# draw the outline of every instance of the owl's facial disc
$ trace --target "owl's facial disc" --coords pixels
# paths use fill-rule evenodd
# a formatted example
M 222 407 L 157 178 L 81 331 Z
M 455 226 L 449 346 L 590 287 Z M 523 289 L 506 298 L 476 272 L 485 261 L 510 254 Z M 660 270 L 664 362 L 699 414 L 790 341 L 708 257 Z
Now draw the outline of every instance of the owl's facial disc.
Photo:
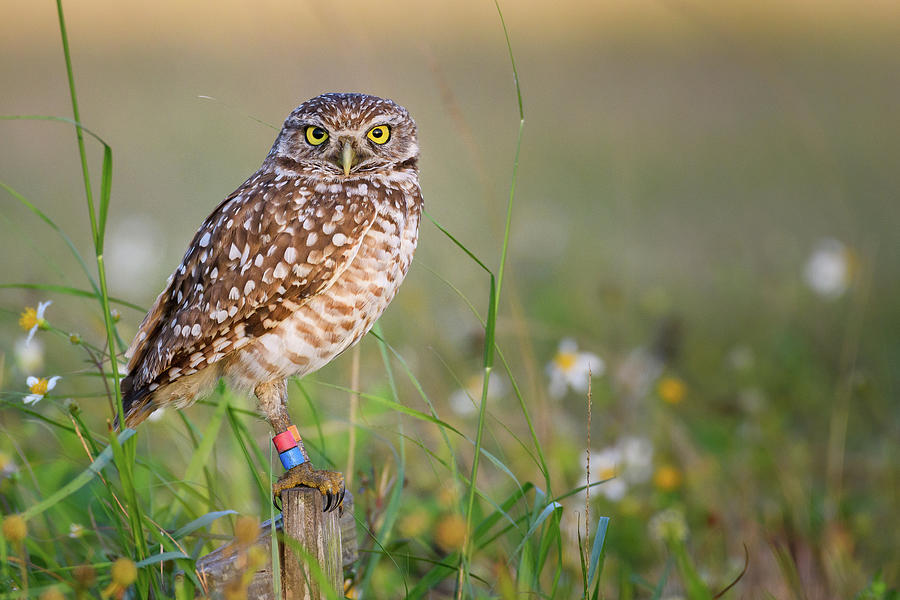
M 354 177 L 365 177 L 397 168 L 415 170 L 418 157 L 418 146 L 416 140 L 416 126 L 405 109 L 388 100 L 362 94 L 322 94 L 302 104 L 288 117 L 271 153 L 272 160 L 279 161 L 290 171 L 315 173 L 333 180 Z

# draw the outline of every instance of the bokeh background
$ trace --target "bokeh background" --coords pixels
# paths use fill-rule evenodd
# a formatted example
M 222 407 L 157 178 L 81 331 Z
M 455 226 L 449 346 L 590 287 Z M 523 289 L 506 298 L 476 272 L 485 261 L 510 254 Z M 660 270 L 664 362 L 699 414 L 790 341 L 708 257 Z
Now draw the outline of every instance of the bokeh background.
M 708 2 L 651 0 L 630 3 L 520 0 L 502 3 L 519 72 L 526 115 L 498 335 L 545 447 L 559 493 L 583 483 L 584 453 L 590 448 L 593 467 L 618 478 L 592 491 L 591 514 L 611 517 L 605 589 L 615 597 L 634 575 L 657 582 L 667 555 L 646 525 L 653 515 L 670 508 L 685 516 L 693 559 L 711 586 L 724 587 L 750 557 L 741 597 L 784 596 L 804 588 L 810 597 L 851 597 L 880 569 L 889 583 L 898 584 L 897 529 L 900 350 L 900 167 L 900 3 L 871 1 Z M 492 268 L 498 265 L 519 121 L 514 80 L 498 13 L 492 2 L 177 2 L 129 3 L 83 0 L 65 6 L 83 122 L 113 147 L 115 167 L 106 256 L 113 295 L 149 307 L 204 216 L 260 165 L 284 117 L 301 101 L 326 91 L 363 91 L 394 99 L 409 108 L 420 128 L 422 185 L 429 213 Z M 403 356 L 444 419 L 470 429 L 475 413 L 460 388 L 478 388 L 482 329 L 451 284 L 485 313 L 486 275 L 426 220 L 414 265 L 401 292 L 381 322 L 385 337 Z M 53 298 L 47 317 L 53 325 L 103 344 L 101 314 L 90 300 L 0 289 L 0 387 L 10 403 L 27 394 L 26 375 L 64 377 L 39 410 L 59 411 L 65 398 L 77 398 L 99 432 L 109 410 L 80 355 L 62 339 L 41 334 L 26 348 L 17 319 L 24 306 Z M 90 257 L 90 238 L 74 136 L 67 125 L 30 121 L 0 121 L 0 179 L 46 211 Z M 0 114 L 72 116 L 54 5 L 9 1 L 0 8 Z M 50 283 L 87 287 L 63 242 L 9 195 L 0 196 L 0 283 Z M 453 546 L 446 518 L 454 497 L 420 449 L 411 452 L 407 537 Z M 538 472 L 515 442 L 527 432 L 506 374 L 492 388 L 490 445 L 524 481 Z M 365 407 L 359 416 L 373 432 L 360 433 L 356 482 L 365 487 L 397 444 L 396 418 Z M 24 454 L 38 461 L 67 461 L 65 446 L 42 446 L 12 431 L 41 431 L 40 426 L 4 405 L 0 448 L 14 469 Z M 332 459 L 345 465 L 348 399 L 340 390 L 312 383 L 309 390 L 325 419 Z M 175 465 L 185 442 L 173 415 L 147 425 L 140 447 Z M 370 338 L 361 344 L 361 389 L 384 390 L 386 377 L 376 345 Z M 310 380 L 348 386 L 352 360 L 344 356 Z M 120 332 L 129 340 L 143 314 L 121 307 Z M 401 381 L 401 397 L 410 407 L 425 409 L 411 383 Z M 228 498 L 242 512 L 262 511 L 252 494 Z M 592 370 L 592 427 L 587 441 L 587 362 Z M 412 424 L 423 443 L 437 445 L 437 430 Z M 566 515 L 584 514 L 583 496 L 572 496 Z M 264 423 L 253 430 L 267 444 Z M 201 423 L 207 406 L 190 413 Z M 298 394 L 295 413 L 308 410 Z

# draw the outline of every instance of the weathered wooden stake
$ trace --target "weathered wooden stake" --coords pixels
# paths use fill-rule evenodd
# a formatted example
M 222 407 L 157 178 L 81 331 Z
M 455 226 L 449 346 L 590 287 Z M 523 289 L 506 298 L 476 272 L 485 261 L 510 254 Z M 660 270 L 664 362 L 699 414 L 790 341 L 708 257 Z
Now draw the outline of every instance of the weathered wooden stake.
M 319 600 L 326 597 L 326 588 L 341 594 L 343 580 L 341 534 L 338 511 L 323 512 L 324 498 L 319 491 L 307 488 L 293 488 L 282 492 L 283 529 L 286 541 L 281 544 L 283 599 L 288 600 Z M 325 581 L 320 581 L 309 566 L 309 561 L 315 561 L 324 575 Z M 294 542 L 302 549 L 306 557 L 296 553 L 292 547 Z
M 356 525 L 353 515 L 353 498 L 349 490 L 345 496 L 342 516 L 337 510 L 322 514 L 323 498 L 319 492 L 304 487 L 282 492 L 283 514 L 275 523 L 278 533 L 291 538 L 310 556 L 314 558 L 327 577 L 328 585 L 342 596 L 343 573 L 351 571 L 357 559 Z M 226 590 L 231 589 L 246 575 L 248 547 L 231 542 L 198 559 L 196 569 L 209 591 L 209 597 L 217 600 L 224 597 Z M 325 597 L 317 579 L 311 576 L 304 560 L 297 557 L 288 544 L 280 543 L 282 599 L 294 600 L 294 598 L 316 600 Z M 258 565 L 246 590 L 246 597 L 255 600 L 274 600 L 272 565 L 267 559 L 264 564 Z M 271 522 L 262 523 L 258 537 L 252 544 L 261 556 L 271 557 Z

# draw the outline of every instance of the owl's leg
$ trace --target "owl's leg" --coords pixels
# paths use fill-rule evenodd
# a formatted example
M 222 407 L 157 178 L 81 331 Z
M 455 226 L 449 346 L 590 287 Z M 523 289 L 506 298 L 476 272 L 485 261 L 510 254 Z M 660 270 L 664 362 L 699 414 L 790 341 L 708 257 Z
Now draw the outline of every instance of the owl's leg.
M 329 511 L 341 506 L 345 491 L 342 473 L 325 470 L 318 470 L 313 468 L 296 428 L 292 424 L 287 408 L 287 388 L 285 379 L 276 379 L 258 385 L 254 390 L 258 400 L 258 406 L 277 435 L 272 439 L 281 455 L 287 455 L 282 461 L 285 466 L 292 465 L 272 487 L 276 501 L 280 500 L 281 492 L 290 488 L 302 486 L 318 489 L 325 497 L 324 510 Z

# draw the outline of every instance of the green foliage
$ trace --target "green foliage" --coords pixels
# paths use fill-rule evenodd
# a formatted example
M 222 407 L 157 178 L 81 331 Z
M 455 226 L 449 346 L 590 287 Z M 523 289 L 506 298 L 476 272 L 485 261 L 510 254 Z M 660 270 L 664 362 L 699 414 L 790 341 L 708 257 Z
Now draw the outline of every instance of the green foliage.
M 513 218 L 525 129 L 525 105 L 507 20 L 495 1 L 515 84 L 518 124 L 503 230 L 495 238 L 497 265 L 475 250 L 469 234 L 454 234 L 429 213 L 430 233 L 477 271 L 476 285 L 462 285 L 457 274 L 431 273 L 476 323 L 478 351 L 449 358 L 438 340 L 418 340 L 412 349 L 395 329 L 377 326 L 362 347 L 373 358 L 355 391 L 330 371 L 291 385 L 293 414 L 312 432 L 305 441 L 316 463 L 340 469 L 347 461 L 349 429 L 355 429 L 356 512 L 362 555 L 349 579 L 355 598 L 664 598 L 674 594 L 703 600 L 738 591 L 806 597 L 809 585 L 829 585 L 833 595 L 859 590 L 870 569 L 859 563 L 855 544 L 864 545 L 889 520 L 884 507 L 890 492 L 872 498 L 843 460 L 870 451 L 865 435 L 853 434 L 850 405 L 890 422 L 891 412 L 869 397 L 888 394 L 857 372 L 861 319 L 867 305 L 866 251 L 860 259 L 863 269 L 842 310 L 812 309 L 782 329 L 755 326 L 756 306 L 728 308 L 749 321 L 734 335 L 734 314 L 721 315 L 718 301 L 704 298 L 687 342 L 670 316 L 673 299 L 650 290 L 634 301 L 641 325 L 627 322 L 620 311 L 622 290 L 610 287 L 584 301 L 557 281 L 523 310 L 511 273 Z M 0 598 L 35 597 L 57 586 L 83 599 L 119 595 L 111 568 L 121 556 L 133 561 L 138 574 L 128 593 L 137 598 L 191 598 L 205 590 L 195 561 L 232 537 L 239 513 L 271 518 L 272 449 L 255 413 L 222 385 L 209 399 L 162 422 L 116 432 L 112 424 L 122 417 L 118 367 L 125 348 L 113 304 L 139 319 L 141 306 L 108 294 L 106 228 L 112 205 L 113 147 L 82 125 L 62 4 L 56 3 L 73 119 L 44 116 L 2 117 L 74 126 L 93 258 L 87 261 L 67 231 L 24 193 L 1 181 L 2 190 L 62 241 L 79 269 L 80 284 L 0 282 L 1 289 L 37 292 L 71 308 L 85 323 L 85 340 L 62 329 L 50 318 L 36 325 L 38 334 L 66 347 L 59 364 L 81 363 L 64 374 L 78 394 L 46 394 L 39 406 L 24 404 L 14 385 L 1 381 L 0 510 L 27 523 L 25 540 L 0 538 Z M 596 372 L 589 390 L 549 399 L 537 358 L 553 352 L 540 324 L 600 314 L 609 322 L 583 325 L 587 334 L 630 343 L 610 356 L 608 373 Z M 875 576 L 857 599 L 896 599 L 897 568 Z M 836 351 L 820 328 L 829 319 L 846 319 L 849 331 Z M 358 419 L 348 424 L 338 406 L 352 392 L 364 402 Z M 827 458 L 818 456 L 802 438 L 829 430 Z M 91 177 L 92 143 L 99 143 L 100 190 L 95 198 Z M 477 410 L 455 414 L 445 398 L 459 391 Z M 583 359 L 582 354 L 560 348 L 549 369 Z M 740 588 L 745 572 L 755 572 L 763 590 Z M 601 415 L 599 427 L 581 421 L 592 411 Z M 590 450 L 593 470 L 586 478 L 582 458 Z M 658 321 L 656 334 L 637 330 Z M 747 540 L 757 542 L 743 561 Z M 634 443 L 651 445 L 649 456 Z

